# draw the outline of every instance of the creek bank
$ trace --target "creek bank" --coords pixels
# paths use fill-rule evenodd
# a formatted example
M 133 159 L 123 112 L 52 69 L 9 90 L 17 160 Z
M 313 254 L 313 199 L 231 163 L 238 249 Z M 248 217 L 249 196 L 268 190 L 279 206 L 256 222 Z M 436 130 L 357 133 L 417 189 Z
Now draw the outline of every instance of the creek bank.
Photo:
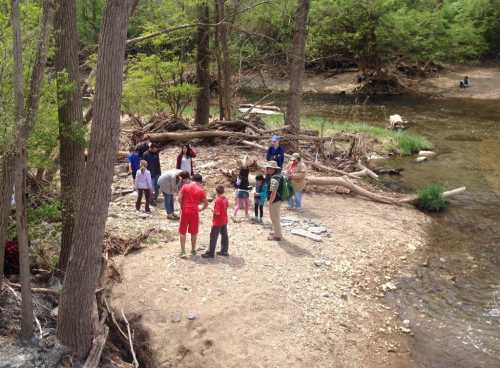
M 489 67 L 454 65 L 448 65 L 442 70 L 437 72 L 426 78 L 408 78 L 400 75 L 401 80 L 406 84 L 413 93 L 442 98 L 456 98 L 494 100 L 500 99 L 500 67 Z M 337 74 L 307 71 L 304 80 L 304 93 L 309 94 L 340 95 L 354 95 L 356 90 L 363 85 L 357 82 L 358 71 L 344 72 Z M 288 79 L 278 77 L 276 73 L 263 70 L 258 73 L 250 72 L 242 75 L 241 83 L 245 90 L 268 90 L 278 92 L 288 92 Z M 459 81 L 463 79 L 465 75 L 469 76 L 471 83 L 471 87 L 463 89 L 459 88 Z
M 333 362 L 342 367 L 410 367 L 406 334 L 400 328 L 404 324 L 383 303 L 382 285 L 390 281 L 402 262 L 407 262 L 413 252 L 426 242 L 423 226 L 429 221 L 427 216 L 413 209 L 374 203 L 354 197 L 306 193 L 304 213 L 283 213 L 284 223 L 291 224 L 295 218 L 300 224 L 326 228 L 329 236 L 323 236 L 321 243 L 287 233 L 285 241 L 279 243 L 267 241 L 268 215 L 264 226 L 243 221 L 229 224 L 231 257 L 206 260 L 197 255 L 182 261 L 178 256 L 179 249 L 176 233 L 178 222 L 167 220 L 161 203 L 154 209 L 152 214 L 144 216 L 134 210 L 134 194 L 119 196 L 111 205 L 107 231 L 116 234 L 135 234 L 149 228 L 161 229 L 159 233 L 147 240 L 143 249 L 120 259 L 121 282 L 114 285 L 111 303 L 118 309 L 142 315 L 144 326 L 150 334 L 152 354 L 161 367 L 258 367 L 262 366 L 317 367 L 331 367 Z M 221 183 L 228 187 L 228 179 L 207 163 L 215 161 L 223 162 L 225 167 L 246 151 L 236 147 L 229 152 L 222 147 L 199 147 L 196 164 L 206 179 L 206 190 L 212 196 L 214 185 Z M 206 248 L 211 221 L 211 211 L 205 211 L 201 217 L 200 248 Z M 173 167 L 178 149 L 170 146 L 161 152 L 163 170 Z M 131 178 L 115 177 L 114 190 L 130 187 Z M 233 193 L 228 189 L 227 195 L 233 205 Z

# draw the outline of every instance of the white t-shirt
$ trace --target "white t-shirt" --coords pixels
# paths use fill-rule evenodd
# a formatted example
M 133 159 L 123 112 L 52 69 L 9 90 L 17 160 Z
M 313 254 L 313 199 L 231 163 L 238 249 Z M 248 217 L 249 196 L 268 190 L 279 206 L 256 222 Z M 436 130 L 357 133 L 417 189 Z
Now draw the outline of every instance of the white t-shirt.
M 191 175 L 192 169 L 191 161 L 192 159 L 183 155 L 181 161 L 180 169 L 183 171 L 185 171 Z

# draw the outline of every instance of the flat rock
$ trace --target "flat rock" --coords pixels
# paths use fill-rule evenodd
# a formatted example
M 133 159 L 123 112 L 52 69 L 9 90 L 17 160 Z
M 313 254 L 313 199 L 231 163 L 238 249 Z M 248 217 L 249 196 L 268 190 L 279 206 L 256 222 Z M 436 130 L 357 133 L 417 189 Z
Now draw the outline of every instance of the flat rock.
M 423 156 L 419 156 L 421 157 L 417 157 L 415 161 L 418 163 L 426 161 L 428 158 Z
M 294 236 L 295 235 L 307 238 L 317 242 L 321 242 L 322 240 L 321 236 L 314 234 L 306 230 L 302 229 L 292 229 L 291 232 Z
M 313 234 L 319 235 L 327 232 L 327 228 L 322 226 L 314 226 L 310 227 L 306 230 Z

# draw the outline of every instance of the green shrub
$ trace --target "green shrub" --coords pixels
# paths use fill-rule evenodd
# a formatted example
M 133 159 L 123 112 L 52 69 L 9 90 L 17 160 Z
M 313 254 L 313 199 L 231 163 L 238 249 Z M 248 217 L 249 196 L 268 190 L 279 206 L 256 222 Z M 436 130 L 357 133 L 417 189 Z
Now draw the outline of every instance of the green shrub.
M 443 187 L 438 184 L 432 184 L 419 191 L 418 195 L 418 199 L 417 206 L 420 210 L 431 212 L 440 212 L 444 210 L 448 207 L 448 203 L 442 196 L 444 191 Z
M 402 155 L 411 155 L 417 153 L 421 150 L 424 150 L 432 148 L 432 144 L 424 137 L 405 132 L 398 132 L 394 134 L 394 138 L 396 142 L 397 147 Z
M 28 221 L 32 224 L 38 224 L 43 221 L 44 222 L 49 222 L 49 223 L 61 221 L 61 203 L 58 201 L 54 201 L 49 203 L 45 203 L 35 208 L 28 209 Z

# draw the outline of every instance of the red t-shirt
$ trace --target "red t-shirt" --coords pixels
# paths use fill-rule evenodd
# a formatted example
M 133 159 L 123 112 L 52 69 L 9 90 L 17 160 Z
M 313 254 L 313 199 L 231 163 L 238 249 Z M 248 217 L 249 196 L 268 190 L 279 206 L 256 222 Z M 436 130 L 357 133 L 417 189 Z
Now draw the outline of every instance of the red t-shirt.
M 228 223 L 228 216 L 227 212 L 229 205 L 227 198 L 223 196 L 218 196 L 215 201 L 213 219 L 213 226 L 220 226 L 227 225 Z
M 182 196 L 182 202 L 181 207 L 182 211 L 188 210 L 193 210 L 198 211 L 198 205 L 207 199 L 204 190 L 195 182 L 183 185 L 181 190 Z

